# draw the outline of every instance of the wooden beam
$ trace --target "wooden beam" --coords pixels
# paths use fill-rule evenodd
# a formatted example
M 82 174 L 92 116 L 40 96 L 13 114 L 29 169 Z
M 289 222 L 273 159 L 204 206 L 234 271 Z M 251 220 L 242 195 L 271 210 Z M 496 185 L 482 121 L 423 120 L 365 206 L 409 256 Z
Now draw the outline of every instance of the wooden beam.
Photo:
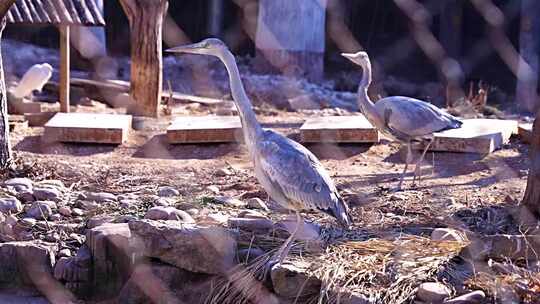
M 60 111 L 67 113 L 70 111 L 70 98 L 69 96 L 70 86 L 70 27 L 69 26 L 59 25 L 60 35 L 60 82 L 59 87 L 60 107 Z

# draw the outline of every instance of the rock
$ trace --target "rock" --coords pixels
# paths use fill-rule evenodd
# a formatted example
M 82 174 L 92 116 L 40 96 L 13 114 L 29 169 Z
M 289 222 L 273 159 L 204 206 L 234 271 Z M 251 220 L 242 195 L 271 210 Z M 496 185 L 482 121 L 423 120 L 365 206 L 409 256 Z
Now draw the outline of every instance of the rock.
M 72 215 L 77 216 L 83 216 L 85 213 L 82 209 L 78 208 L 74 208 L 70 211 L 72 211 Z
M 220 190 L 217 186 L 213 185 L 209 185 L 211 186 L 207 186 L 206 189 L 214 194 L 218 194 L 220 191 Z
M 39 181 L 37 184 L 42 186 L 56 188 L 60 190 L 65 188 L 65 187 L 64 183 L 60 180 L 41 180 L 43 181 Z
M 437 241 L 447 241 L 462 242 L 466 242 L 467 240 L 466 236 L 461 232 L 457 230 L 449 228 L 437 228 L 432 231 L 431 235 L 431 239 Z
M 158 188 L 158 196 L 163 197 L 172 197 L 179 196 L 180 194 L 180 192 L 176 189 L 172 187 L 168 186 L 162 186 Z
M 228 226 L 232 228 L 236 228 L 240 229 L 254 232 L 263 233 L 267 232 L 273 229 L 273 224 L 271 220 L 263 218 L 228 218 Z
M 194 273 L 166 264 L 153 261 L 138 264 L 133 271 L 129 279 L 122 289 L 117 299 L 118 303 L 142 304 L 147 303 L 168 303 L 172 304 L 189 303 L 200 303 L 206 298 L 211 287 L 212 281 L 216 276 Z
M 37 201 L 33 203 L 32 204 L 30 208 L 26 213 L 28 217 L 40 220 L 43 219 L 48 219 L 52 212 L 50 205 L 42 201 Z
M 74 303 L 75 299 L 71 293 L 67 292 L 53 276 L 53 266 L 55 262 L 54 252 L 56 248 L 41 242 L 31 241 L 33 242 L 9 242 L 0 244 L 0 284 L 4 287 L 14 287 L 18 289 L 24 288 L 25 286 L 35 288 L 42 294 L 52 303 Z
M 144 257 L 155 258 L 172 265 L 194 272 L 213 274 L 218 274 L 223 273 L 228 270 L 234 265 L 234 261 L 236 246 L 236 242 L 226 229 L 219 227 L 202 227 L 191 224 L 182 224 L 172 221 L 168 221 L 167 224 L 149 220 L 138 220 L 129 222 L 129 227 L 132 233 L 138 237 L 133 239 L 137 242 L 136 251 L 141 253 Z
M 30 179 L 26 178 L 13 178 L 6 180 L 3 185 L 14 187 L 18 192 L 26 190 L 32 190 L 33 186 L 33 182 Z
M 185 210 L 188 214 L 192 216 L 196 216 L 198 215 L 200 211 L 196 208 L 192 208 Z
M 416 295 L 417 299 L 427 303 L 431 303 L 435 304 L 439 303 L 443 303 L 443 301 L 451 295 L 451 291 L 448 287 L 441 283 L 437 282 L 427 282 L 421 284 L 418 288 Z
M 123 199 L 119 200 L 119 206 L 123 209 L 127 209 L 136 208 L 138 202 L 136 201 L 138 200 L 130 199 Z
M 32 227 L 36 225 L 37 221 L 35 218 L 31 218 L 27 217 L 28 218 L 24 218 L 19 221 L 20 224 L 28 227 Z
M 400 194 L 392 194 L 389 199 L 392 201 L 403 201 L 407 199 L 408 198 L 404 195 Z
M 11 225 L 15 225 L 20 220 L 17 217 L 11 214 L 12 215 L 9 215 L 5 216 L 5 223 Z
M 55 202 L 51 201 L 39 201 L 39 203 L 45 204 L 49 206 L 52 210 L 56 210 L 57 208 L 57 204 Z
M 237 254 L 238 260 L 238 262 L 243 263 L 249 263 L 260 256 L 262 256 L 265 252 L 262 250 L 258 248 L 247 248 L 239 250 L 238 250 Z
M 162 207 L 170 206 L 172 202 L 169 200 L 165 198 L 158 198 L 157 200 L 153 201 L 153 205 L 156 206 L 164 206 Z
M 221 168 L 215 171 L 215 173 L 216 176 L 224 177 L 225 176 L 231 175 L 232 173 L 229 169 L 225 168 Z
M 133 220 L 135 220 L 139 219 L 138 217 L 131 215 L 122 215 L 117 217 L 116 217 L 113 223 L 127 223 Z
M 444 304 L 473 304 L 482 303 L 486 296 L 484 292 L 479 290 L 478 291 L 474 291 L 449 300 L 444 301 Z
M 99 208 L 100 204 L 94 201 L 79 201 L 77 205 L 80 208 L 87 211 L 91 211 L 95 210 Z
M 259 198 L 258 198 L 254 197 L 256 198 L 251 198 L 246 201 L 248 208 L 256 209 L 260 209 L 265 211 L 269 211 L 269 209 L 265 202 Z
M 225 196 L 216 196 L 218 197 L 214 197 L 214 201 L 222 204 L 237 207 L 241 207 L 245 206 L 245 203 L 237 199 L 231 197 Z
M 146 213 L 144 218 L 154 220 L 178 220 L 187 223 L 193 223 L 195 222 L 191 216 L 187 212 L 171 207 L 156 206 L 149 209 Z
M 93 275 L 92 279 L 95 285 L 93 293 L 104 297 L 108 295 L 117 294 L 118 292 L 125 283 L 127 279 L 125 274 L 129 273 L 133 266 L 137 261 L 137 254 L 132 249 L 130 245 L 130 241 L 132 234 L 127 224 L 106 223 L 97 227 L 86 230 L 86 240 L 85 244 L 88 248 L 90 253 Z
M 306 263 L 296 262 L 293 264 L 287 263 L 277 264 L 272 267 L 270 274 L 275 293 L 280 296 L 286 298 L 294 298 L 320 293 L 321 281 L 314 277 L 308 275 L 305 270 L 309 265 Z
M 87 246 L 83 245 L 77 252 L 77 254 L 73 257 L 61 257 L 56 263 L 54 269 L 54 276 L 55 278 L 64 282 L 67 288 L 79 296 L 87 297 L 94 292 L 90 283 L 91 278 L 90 275 L 91 272 L 90 267 L 92 262 L 89 250 Z
M 243 218 L 262 218 L 267 219 L 268 217 L 261 213 L 257 211 L 249 209 L 245 209 L 247 210 L 243 210 L 238 213 L 238 217 Z
M 3 197 L 5 198 L 0 198 L 0 212 L 7 213 L 7 214 L 12 213 L 18 213 L 22 211 L 23 207 L 21 203 L 17 198 L 13 197 Z
M 316 223 L 306 222 L 304 219 L 299 228 L 296 237 L 297 240 L 306 240 L 306 241 L 319 239 L 321 229 Z M 276 227 L 286 231 L 290 234 L 292 234 L 296 227 L 296 216 L 292 217 L 289 217 L 276 223 Z
M 67 217 L 71 216 L 72 212 L 70 208 L 66 206 L 61 206 L 63 207 L 58 208 L 58 212 L 62 215 Z
M 39 188 L 35 187 L 33 191 L 33 196 L 34 196 L 36 200 L 47 201 L 53 201 L 57 202 L 61 200 L 61 193 L 58 189 L 54 188 Z
M 59 221 L 63 218 L 62 217 L 60 214 L 56 213 L 54 214 L 53 214 L 49 216 L 49 220 L 54 221 Z
M 17 197 L 20 200 L 24 203 L 32 202 L 36 200 L 36 199 L 33 194 L 33 192 L 28 190 L 26 190 L 18 192 Z
M 86 225 L 87 229 L 91 229 L 97 227 L 106 223 L 110 223 L 114 221 L 115 219 L 114 217 L 107 215 L 97 215 L 99 216 L 94 216 L 89 219 L 88 220 Z
M 208 220 L 219 224 L 223 224 L 227 223 L 229 216 L 223 213 L 219 212 L 217 213 L 212 213 L 207 215 L 206 218 Z
M 89 192 L 91 193 L 87 193 L 87 197 L 86 200 L 90 201 L 94 201 L 98 203 L 109 202 L 113 201 L 115 202 L 117 201 L 117 197 L 113 194 L 105 192 L 96 192 L 98 193 Z

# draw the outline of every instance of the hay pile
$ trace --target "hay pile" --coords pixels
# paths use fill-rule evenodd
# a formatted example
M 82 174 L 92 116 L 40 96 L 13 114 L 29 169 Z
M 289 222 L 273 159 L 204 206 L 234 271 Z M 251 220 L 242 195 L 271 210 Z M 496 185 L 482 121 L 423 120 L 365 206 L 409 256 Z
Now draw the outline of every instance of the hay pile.
M 307 297 L 295 299 L 294 303 L 343 303 L 349 298 L 357 296 L 368 298 L 371 303 L 407 303 L 413 299 L 418 285 L 426 281 L 434 281 L 440 278 L 453 275 L 450 260 L 458 255 L 466 243 L 446 241 L 434 241 L 426 237 L 412 235 L 390 234 L 374 236 L 373 233 L 359 233 L 353 236 L 347 235 L 337 239 L 330 237 L 336 231 L 326 231 L 327 238 L 323 251 L 316 253 L 304 250 L 310 247 L 307 243 L 297 243 L 292 253 L 287 257 L 287 262 L 296 265 L 304 265 L 302 268 L 309 277 L 318 279 L 321 283 L 320 292 Z M 205 303 L 244 303 L 271 302 L 272 294 L 267 290 L 272 289 L 268 279 L 268 270 L 265 264 L 271 259 L 272 250 L 250 264 L 237 267 L 228 278 L 230 279 L 218 282 Z M 272 244 L 269 238 L 260 239 L 265 248 Z M 250 245 L 258 244 L 253 237 Z M 279 243 L 274 242 L 272 248 L 277 248 Z

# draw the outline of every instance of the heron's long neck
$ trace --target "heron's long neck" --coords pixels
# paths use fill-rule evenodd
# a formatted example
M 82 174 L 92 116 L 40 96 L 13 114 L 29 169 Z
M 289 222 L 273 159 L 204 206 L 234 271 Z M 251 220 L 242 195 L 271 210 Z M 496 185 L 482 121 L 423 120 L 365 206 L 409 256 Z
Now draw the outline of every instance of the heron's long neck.
M 368 88 L 371 83 L 372 77 L 371 66 L 369 62 L 363 67 L 362 77 L 358 89 L 358 93 L 357 97 L 358 103 L 360 110 L 372 124 L 376 127 L 380 129 L 383 125 L 383 118 L 379 116 L 375 108 L 374 104 L 371 100 L 368 94 Z
M 234 56 L 228 51 L 223 54 L 220 57 L 224 64 L 228 72 L 230 81 L 230 86 L 233 99 L 238 109 L 241 120 L 244 137 L 246 144 L 250 150 L 254 146 L 256 141 L 262 134 L 262 129 L 257 120 L 251 104 L 248 98 L 241 80 L 238 68 Z

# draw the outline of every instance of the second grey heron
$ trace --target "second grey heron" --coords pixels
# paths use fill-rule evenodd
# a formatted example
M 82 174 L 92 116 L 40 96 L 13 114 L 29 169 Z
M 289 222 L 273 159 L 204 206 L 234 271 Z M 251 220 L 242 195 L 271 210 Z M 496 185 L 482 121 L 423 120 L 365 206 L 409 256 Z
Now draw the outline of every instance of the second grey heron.
M 240 117 L 244 139 L 251 159 L 254 165 L 255 176 L 272 199 L 285 208 L 295 212 L 297 221 L 295 229 L 274 256 L 280 264 L 288 253 L 297 234 L 302 221 L 301 210 L 309 209 L 321 211 L 335 217 L 340 224 L 347 227 L 352 223 L 347 204 L 342 199 L 328 173 L 315 155 L 298 143 L 284 136 L 269 130 L 263 130 L 257 120 L 242 83 L 237 65 L 234 56 L 220 39 L 210 38 L 198 43 L 176 47 L 166 51 L 209 55 L 217 57 L 224 63 L 229 75 L 231 93 Z
M 384 98 L 373 104 L 368 94 L 368 88 L 372 79 L 371 64 L 368 53 L 361 51 L 356 53 L 342 53 L 342 55 L 354 63 L 362 67 L 363 71 L 361 80 L 358 89 L 358 105 L 361 111 L 372 124 L 380 131 L 407 146 L 407 151 L 406 164 L 401 176 L 397 189 L 400 190 L 409 164 L 412 160 L 411 143 L 417 141 L 425 142 L 425 147 L 419 159 L 416 163 L 413 178 L 413 184 L 420 173 L 420 166 L 428 149 L 432 143 L 434 138 L 433 133 L 449 129 L 454 129 L 462 127 L 462 122 L 455 117 L 443 111 L 437 107 L 431 104 L 414 98 L 399 96 L 393 96 Z

